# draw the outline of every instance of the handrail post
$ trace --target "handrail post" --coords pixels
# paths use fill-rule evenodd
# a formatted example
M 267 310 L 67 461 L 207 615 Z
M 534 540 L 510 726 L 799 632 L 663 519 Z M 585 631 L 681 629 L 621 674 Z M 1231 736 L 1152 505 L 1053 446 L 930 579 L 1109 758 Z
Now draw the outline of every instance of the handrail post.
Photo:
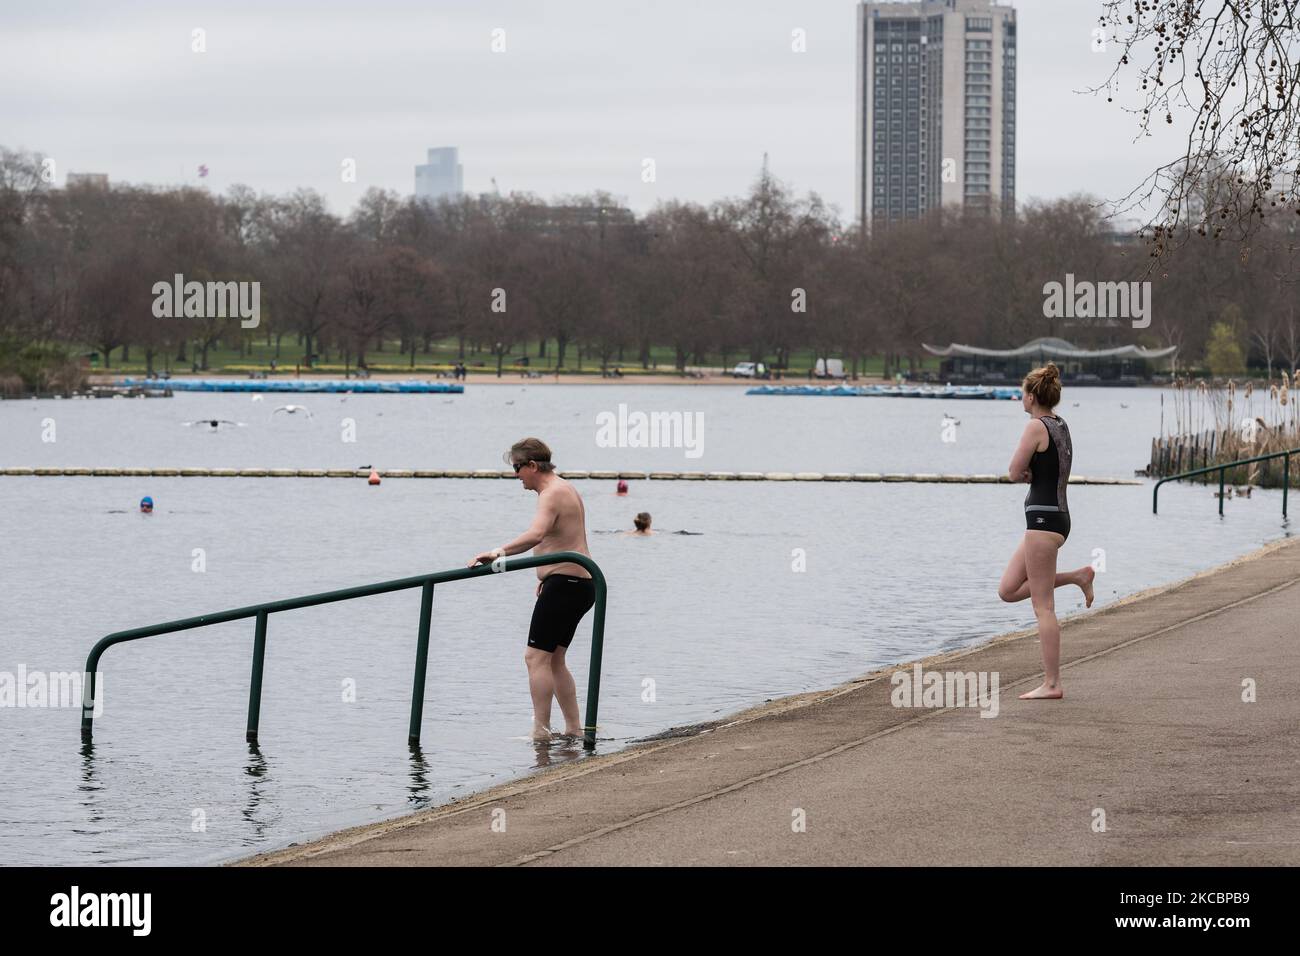
M 1284 465 L 1283 470 L 1282 495 L 1282 510 L 1283 518 L 1287 519 L 1288 492 L 1289 482 L 1290 452 L 1283 456 Z
M 596 598 L 593 619 L 592 651 L 590 659 L 583 746 L 585 750 L 591 751 L 595 749 L 598 712 L 599 692 L 607 595 L 607 586 L 602 574 L 596 581 Z
M 1225 483 L 1226 467 L 1219 467 L 1219 504 L 1218 509 L 1221 517 L 1224 513 L 1224 499 Z
M 255 639 L 251 672 L 246 739 L 248 743 L 257 744 L 260 715 L 260 708 L 263 677 L 268 611 L 262 610 L 256 613 Z
M 418 629 L 417 651 L 413 684 L 408 742 L 409 746 L 418 746 L 420 739 L 427 666 L 434 584 L 427 580 L 422 587 L 421 605 Z
M 84 744 L 93 743 L 93 725 L 97 684 L 98 646 L 91 653 L 83 679 L 83 699 L 81 729 L 81 737 Z

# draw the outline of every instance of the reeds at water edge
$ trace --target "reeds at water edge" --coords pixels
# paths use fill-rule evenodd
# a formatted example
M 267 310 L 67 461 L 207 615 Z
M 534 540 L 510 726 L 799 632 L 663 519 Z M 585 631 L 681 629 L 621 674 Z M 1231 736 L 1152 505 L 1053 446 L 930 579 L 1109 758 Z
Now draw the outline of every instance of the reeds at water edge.
M 1270 383 L 1266 390 L 1248 382 L 1240 389 L 1232 379 L 1222 386 L 1184 379 L 1174 380 L 1168 402 L 1162 394 L 1162 435 L 1153 439 L 1151 460 L 1146 473 L 1157 478 L 1190 470 L 1300 447 L 1300 410 L 1293 389 L 1300 377 L 1300 369 L 1289 374 L 1283 370 L 1279 383 Z M 1229 470 L 1228 483 L 1280 488 L 1284 472 L 1282 458 Z M 1300 458 L 1295 458 L 1289 480 L 1292 487 L 1300 486 Z M 1218 482 L 1217 475 L 1207 475 L 1198 480 Z

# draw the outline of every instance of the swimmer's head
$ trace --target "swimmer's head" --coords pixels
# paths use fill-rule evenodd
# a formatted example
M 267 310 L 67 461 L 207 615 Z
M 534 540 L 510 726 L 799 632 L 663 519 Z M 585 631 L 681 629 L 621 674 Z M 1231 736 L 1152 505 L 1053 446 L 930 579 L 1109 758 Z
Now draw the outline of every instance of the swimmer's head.
M 617 484 L 617 494 L 626 494 L 628 491 L 628 485 L 626 481 L 622 479 L 620 479 Z
M 1050 410 L 1059 404 L 1062 390 L 1059 369 L 1054 363 L 1048 362 L 1045 366 L 1031 371 L 1023 380 L 1023 402 L 1027 412 L 1032 403 L 1037 403 L 1040 407 Z
M 551 450 L 544 442 L 537 438 L 529 437 L 516 442 L 504 456 L 505 461 L 510 464 L 526 488 L 532 489 L 536 487 L 536 482 L 541 475 L 554 471 L 554 465 L 551 460 Z
M 154 506 L 153 500 L 150 496 L 146 496 L 141 499 L 139 506 L 141 512 L 146 513 L 151 513 Z
M 650 514 L 646 512 L 641 512 L 636 515 L 634 519 L 635 528 L 639 532 L 644 532 L 650 529 L 652 519 Z

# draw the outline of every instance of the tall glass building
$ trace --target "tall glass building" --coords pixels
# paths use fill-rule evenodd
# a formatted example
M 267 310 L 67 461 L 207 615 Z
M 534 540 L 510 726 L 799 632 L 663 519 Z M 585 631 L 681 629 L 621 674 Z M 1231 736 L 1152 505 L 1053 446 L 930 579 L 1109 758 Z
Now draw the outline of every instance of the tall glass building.
M 956 204 L 997 214 L 1015 215 L 1015 131 L 1016 13 L 1012 7 L 996 0 L 906 0 L 902 2 L 864 2 L 857 7 L 857 120 L 855 206 L 863 228 L 900 219 L 914 219 L 937 207 Z
M 415 197 L 431 201 L 447 196 L 453 198 L 463 193 L 463 171 L 458 158 L 458 148 L 454 147 L 428 148 L 426 164 L 415 166 Z

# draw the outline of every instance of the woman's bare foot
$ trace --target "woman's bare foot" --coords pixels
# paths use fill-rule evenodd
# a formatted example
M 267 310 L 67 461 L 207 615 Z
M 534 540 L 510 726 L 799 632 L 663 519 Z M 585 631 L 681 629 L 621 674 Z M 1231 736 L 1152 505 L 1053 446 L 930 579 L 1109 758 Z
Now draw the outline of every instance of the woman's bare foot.
M 1050 685 L 1045 682 L 1037 688 L 1035 690 L 1019 695 L 1019 699 L 1023 700 L 1044 699 L 1063 699 L 1063 690 L 1060 684 Z
M 1079 584 L 1084 595 L 1085 599 L 1085 606 L 1090 608 L 1094 598 L 1094 594 L 1093 585 L 1095 577 L 1095 569 L 1090 565 L 1082 569 L 1082 579 Z
M 532 734 L 532 740 L 536 742 L 549 742 L 552 738 L 552 733 L 549 728 L 535 722 Z

